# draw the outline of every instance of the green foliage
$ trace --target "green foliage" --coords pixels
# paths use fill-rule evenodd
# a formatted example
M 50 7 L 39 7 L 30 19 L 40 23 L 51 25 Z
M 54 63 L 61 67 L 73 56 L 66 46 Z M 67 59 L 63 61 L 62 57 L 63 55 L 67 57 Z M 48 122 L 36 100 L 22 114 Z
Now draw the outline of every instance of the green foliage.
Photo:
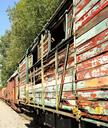
M 0 52 L 2 55 L 2 57 L 0 59 L 0 63 L 3 65 L 2 70 L 2 81 L 4 85 L 6 82 L 6 81 L 16 68 L 19 61 L 22 57 L 24 54 L 26 50 L 32 43 L 37 34 L 41 31 L 42 28 L 48 20 L 57 7 L 60 2 L 60 0 L 20 0 L 13 8 L 9 8 L 8 11 L 9 18 L 11 23 L 11 30 L 10 32 L 6 32 L 4 36 L 2 38 L 1 36 L 0 48 Z
M 0 69 L 2 64 L 2 71 L 1 69 L 2 76 L 1 74 L 2 82 L 4 85 L 7 78 L 8 80 L 9 75 L 8 77 L 9 73 L 8 74 L 9 71 L 7 69 L 6 62 L 7 54 L 7 50 L 9 47 L 11 41 L 10 36 L 11 38 L 11 32 L 10 31 L 6 31 L 5 35 L 0 38 Z

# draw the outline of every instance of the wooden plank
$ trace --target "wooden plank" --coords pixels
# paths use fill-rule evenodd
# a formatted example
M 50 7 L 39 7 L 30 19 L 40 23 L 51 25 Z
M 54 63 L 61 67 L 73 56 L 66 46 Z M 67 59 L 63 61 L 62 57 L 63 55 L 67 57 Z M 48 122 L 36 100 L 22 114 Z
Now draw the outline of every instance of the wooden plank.
M 67 99 L 75 99 L 75 95 L 72 93 L 72 90 L 68 91 L 63 92 L 62 98 Z
M 108 116 L 96 116 L 96 115 L 91 115 L 91 114 L 82 113 L 82 114 L 84 117 L 81 118 L 81 121 L 84 121 L 89 123 L 92 123 L 96 125 L 98 124 L 99 127 L 103 126 L 102 127 L 105 127 L 106 128 L 108 127 L 108 124 L 107 121 L 108 121 Z M 102 122 L 102 119 L 104 122 Z M 100 120 L 98 120 L 100 118 Z M 86 117 L 85 116 L 86 116 Z M 89 117 L 89 118 L 88 118 Z
M 45 99 L 56 99 L 56 94 L 55 96 L 56 92 L 45 92 Z
M 87 101 L 83 100 L 85 101 L 80 100 L 79 103 L 79 107 L 87 112 L 91 114 L 101 115 L 105 115 L 108 116 L 108 102 L 106 101 L 94 101 L 96 102 L 89 101 L 85 100 Z
M 76 32 L 77 37 L 81 36 L 83 34 L 89 30 L 93 27 L 95 26 L 102 21 L 107 18 L 108 18 L 108 15 L 105 14 L 108 14 L 108 7 L 107 7 L 101 11 L 100 10 L 100 7 L 99 10 L 100 12 L 95 16 L 95 15 L 92 14 L 97 14 L 92 12 L 90 16 L 89 13 L 87 18 L 86 16 L 86 21 L 83 20 L 78 22 L 77 24 L 76 22 L 76 27 L 78 30 Z
M 96 3 L 100 0 L 92 0 L 79 12 L 76 16 L 75 22 L 76 22 L 81 18 L 83 17 L 81 16 L 84 16 Z M 101 0 L 104 1 L 106 0 Z
M 90 49 L 103 42 L 105 42 L 105 40 L 108 40 L 108 29 L 106 29 L 106 30 L 102 32 L 90 40 L 89 40 L 83 44 L 79 46 L 76 50 L 77 55 L 78 54 L 82 54 L 81 53 L 86 51 Z
M 76 118 L 72 113 L 66 112 L 60 110 L 56 110 L 52 108 L 45 107 L 43 108 L 42 106 L 30 104 L 26 104 L 23 102 L 20 103 L 27 106 L 29 106 L 43 110 L 44 110 L 54 113 L 62 115 L 76 119 Z
M 74 54 L 70 54 L 72 55 L 69 55 L 67 65 L 66 69 L 67 68 L 72 68 L 70 67 L 74 66 Z
M 72 9 L 71 7 L 67 15 L 67 37 L 69 38 L 72 34 L 72 23 L 73 25 L 72 20 L 73 12 L 72 14 Z
M 83 62 L 77 65 L 77 72 L 82 71 L 87 69 L 96 67 L 101 65 L 104 64 L 108 63 L 108 52 L 106 53 L 105 53 L 99 56 L 93 58 L 89 60 Z
M 77 80 L 81 80 L 93 78 L 98 77 L 104 76 L 108 74 L 108 64 L 103 65 L 98 67 L 96 67 L 92 69 L 88 69 L 77 73 Z
M 107 41 L 103 43 L 98 45 L 95 47 L 86 52 L 83 53 L 77 56 L 77 63 L 87 60 L 93 57 L 103 53 L 103 52 L 107 52 L 108 50 L 108 41 Z
M 76 40 L 76 47 L 77 47 L 85 42 L 90 39 L 97 35 L 103 31 L 108 28 L 108 18 L 106 19 L 105 20 L 101 22 L 97 25 L 84 34 L 78 38 Z
M 61 105 L 62 109 L 69 110 L 73 111 L 71 110 L 74 109 L 77 104 L 76 105 L 76 100 L 75 99 L 71 100 L 73 99 L 62 99 L 65 101 L 62 103 L 62 107 Z
M 104 76 L 104 77 L 95 78 L 87 80 L 85 80 L 77 82 L 77 90 L 85 89 L 86 90 L 90 89 L 94 88 L 92 89 L 96 88 L 96 89 L 108 87 L 108 76 Z
M 80 12 L 90 1 L 91 0 L 81 0 L 77 6 L 76 7 L 76 14 Z
M 46 98 L 45 99 L 45 104 L 46 106 L 55 107 L 56 105 L 56 99 Z
M 68 92 L 71 91 L 71 94 L 73 90 L 74 92 L 75 88 L 75 82 L 70 81 L 70 82 L 64 84 L 63 91 L 63 92 L 67 92 L 68 90 Z
M 82 0 L 73 0 L 73 5 L 75 6 Z
M 56 87 L 55 83 L 52 83 L 52 86 L 50 83 L 48 87 L 48 84 L 45 88 L 45 92 L 56 92 Z
M 76 30 L 77 30 L 87 23 L 87 22 L 97 15 L 98 13 L 106 7 L 108 12 L 108 7 L 105 6 L 108 6 L 108 1 L 103 0 L 99 2 L 91 9 L 89 10 L 91 11 L 89 11 L 83 16 L 81 18 L 77 23 L 76 21 Z M 108 14 L 107 16 L 106 14 L 108 13 L 104 14 L 104 16 L 105 14 L 108 18 Z M 94 24 L 93 22 L 92 24 Z M 99 17 L 98 16 L 98 18 L 99 18 Z
M 79 100 L 96 100 L 103 99 L 105 99 L 103 100 L 108 99 L 108 90 L 87 90 L 85 91 L 79 91 L 77 94 L 79 98 Z

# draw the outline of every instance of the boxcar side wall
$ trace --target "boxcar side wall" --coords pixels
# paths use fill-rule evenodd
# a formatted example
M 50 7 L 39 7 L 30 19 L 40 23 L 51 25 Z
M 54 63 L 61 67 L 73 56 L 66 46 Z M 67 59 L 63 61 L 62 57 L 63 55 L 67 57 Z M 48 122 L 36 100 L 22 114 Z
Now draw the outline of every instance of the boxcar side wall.
M 99 120 L 108 121 L 108 106 L 107 102 L 108 96 L 107 76 L 107 66 L 108 68 L 107 61 L 107 57 L 108 30 L 108 14 L 107 16 L 108 10 L 108 1 L 106 0 L 91 0 L 82 10 L 77 13 L 76 14 L 75 24 L 76 30 L 76 63 L 76 68 L 77 72 L 76 73 L 77 87 L 76 92 L 77 90 L 78 102 L 78 108 L 81 110 L 82 116 L 90 118 Z

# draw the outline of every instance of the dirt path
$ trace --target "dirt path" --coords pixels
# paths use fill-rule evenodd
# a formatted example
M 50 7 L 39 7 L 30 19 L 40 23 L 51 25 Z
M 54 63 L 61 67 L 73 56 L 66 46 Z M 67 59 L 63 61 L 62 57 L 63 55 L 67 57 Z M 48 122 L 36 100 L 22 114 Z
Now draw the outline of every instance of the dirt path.
M 27 124 L 31 123 L 27 120 L 26 120 L 18 115 L 17 113 L 2 101 L 0 99 L 0 128 L 28 128 L 27 125 Z

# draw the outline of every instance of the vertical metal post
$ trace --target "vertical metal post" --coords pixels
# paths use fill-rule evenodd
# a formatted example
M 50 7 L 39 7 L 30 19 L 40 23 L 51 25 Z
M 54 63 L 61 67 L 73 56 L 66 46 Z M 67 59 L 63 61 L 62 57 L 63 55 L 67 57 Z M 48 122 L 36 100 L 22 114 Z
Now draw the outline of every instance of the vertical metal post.
M 48 31 L 48 54 L 50 52 L 51 48 L 51 34 L 49 30 Z
M 29 82 L 28 71 L 28 50 L 27 48 L 26 55 L 26 84 L 30 83 Z
M 75 81 L 76 69 L 77 64 L 76 55 L 77 57 L 76 52 L 76 35 L 75 37 L 76 30 L 75 17 L 76 10 L 75 7 L 75 0 L 73 0 L 73 31 L 74 45 L 74 81 Z M 75 82 L 75 90 L 77 89 L 77 86 Z M 75 92 L 75 93 L 76 93 L 77 92 Z
M 66 40 L 68 37 L 68 10 L 66 10 L 65 19 L 66 23 L 66 27 L 65 38 Z
M 59 100 L 58 102 L 59 97 L 58 90 L 58 81 L 57 83 L 58 79 L 58 56 L 57 51 L 56 49 L 55 56 L 55 71 L 56 83 L 56 108 L 58 111 L 59 104 Z
M 74 66 L 75 64 L 74 69 L 74 74 L 73 78 L 74 76 L 75 86 L 75 95 L 77 98 L 77 89 L 76 76 L 77 60 L 76 57 L 77 59 L 76 46 L 76 20 L 75 22 L 76 14 L 75 16 L 76 12 L 75 0 L 73 0 L 73 29 L 74 43 Z M 77 102 L 76 104 L 77 111 L 76 118 L 78 118 L 79 119 L 81 115 Z M 81 128 L 81 125 L 79 120 L 79 128 Z
M 41 45 L 41 71 L 42 83 L 42 105 L 44 108 L 44 92 L 45 94 L 44 89 L 44 70 L 43 57 L 43 36 L 42 34 Z
M 25 88 L 24 87 L 25 94 L 26 102 L 28 102 L 28 95 L 27 92 L 28 94 L 27 90 L 27 86 L 26 85 L 27 85 L 29 81 L 28 76 L 28 50 L 27 48 L 26 55 L 26 81 Z
M 59 104 L 60 106 L 60 102 L 62 97 L 63 88 L 64 82 L 66 71 L 67 63 L 68 59 L 69 49 L 70 43 L 67 44 L 67 45 L 65 58 L 64 67 L 62 76 L 61 80 L 60 91 L 60 95 Z
M 33 74 L 32 72 L 33 76 L 32 74 L 33 78 L 32 88 L 33 98 L 33 103 L 35 103 L 35 92 L 34 88 L 35 84 L 35 68 L 33 66 Z

